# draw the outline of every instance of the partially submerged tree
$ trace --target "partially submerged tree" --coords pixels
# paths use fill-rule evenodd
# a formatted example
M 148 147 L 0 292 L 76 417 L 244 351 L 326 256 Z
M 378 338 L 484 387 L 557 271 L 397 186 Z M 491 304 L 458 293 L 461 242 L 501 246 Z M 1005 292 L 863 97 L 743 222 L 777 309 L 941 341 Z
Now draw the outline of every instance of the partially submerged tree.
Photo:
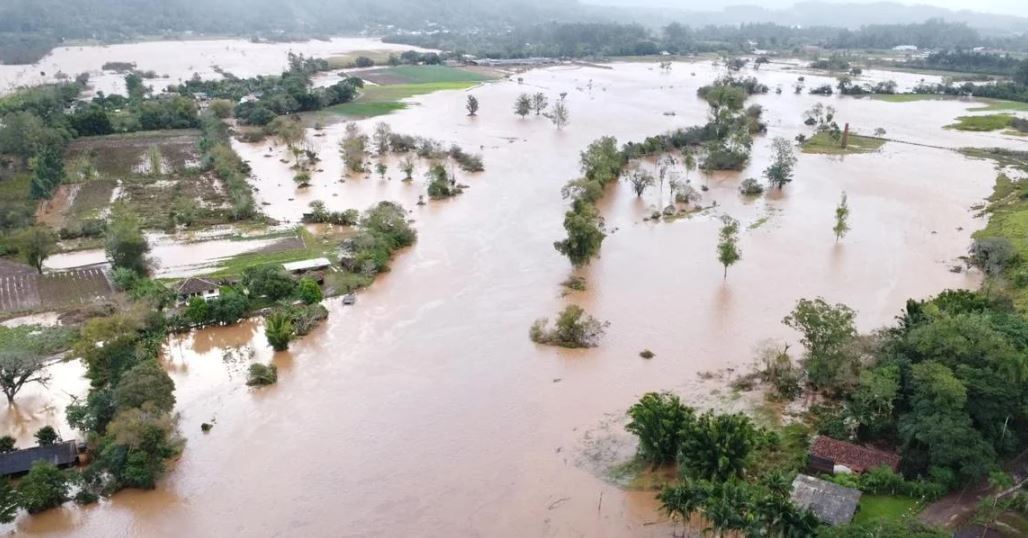
M 292 321 L 286 313 L 282 312 L 274 312 L 266 318 L 265 330 L 267 341 L 275 351 L 283 351 L 287 350 L 293 335 L 293 326 Z
M 601 228 L 599 216 L 594 206 L 588 203 L 577 203 L 565 214 L 564 225 L 567 235 L 566 239 L 553 243 L 556 250 L 568 257 L 572 264 L 576 266 L 585 265 L 600 249 L 605 234 Z
M 277 367 L 274 365 L 267 365 L 259 363 L 252 363 L 249 368 L 246 384 L 249 386 L 264 386 L 273 384 L 277 382 Z
M 528 94 L 523 93 L 516 98 L 514 110 L 516 115 L 524 118 L 531 112 L 532 106 L 531 99 Z
M 479 108 L 479 102 L 477 98 L 473 95 L 468 94 L 465 107 L 468 112 L 468 116 L 475 117 Z
M 31 515 L 45 510 L 59 506 L 69 499 L 68 494 L 69 486 L 67 476 L 52 463 L 41 460 L 35 462 L 26 476 L 19 481 L 17 488 L 21 506 L 25 508 Z
M 32 383 L 38 383 L 45 386 L 50 379 L 49 375 L 45 370 L 45 358 L 40 356 L 29 350 L 21 349 L 5 349 L 0 351 L 0 387 L 3 391 L 9 404 L 13 404 L 15 397 L 25 385 Z
M 548 100 L 544 93 L 540 92 L 536 92 L 532 97 L 532 102 L 531 106 L 537 116 L 541 114 L 548 106 Z
M 562 130 L 569 122 L 569 112 L 563 95 L 553 103 L 549 117 L 558 130 Z
M 741 252 L 738 245 L 738 239 L 739 225 L 738 221 L 728 215 L 724 215 L 721 219 L 722 225 L 719 231 L 719 240 L 717 246 L 717 257 L 719 262 L 723 265 L 724 271 L 723 278 L 727 279 L 727 269 L 741 259 Z
M 365 172 L 365 157 L 367 142 L 367 136 L 361 133 L 360 129 L 356 124 L 351 122 L 346 124 L 344 137 L 340 144 L 340 152 L 347 170 L 354 173 Z
M 833 229 L 837 243 L 850 229 L 848 224 L 849 210 L 847 198 L 847 194 L 843 192 L 840 200 L 835 210 L 835 222 Z
M 793 170 L 797 160 L 790 142 L 783 137 L 775 137 L 772 142 L 772 162 L 770 166 L 764 170 L 764 175 L 767 179 L 771 187 L 782 189 L 784 185 L 792 181 L 793 175 Z
M 708 411 L 691 422 L 683 429 L 680 454 L 678 458 L 678 463 L 684 474 L 690 477 L 704 480 L 725 481 L 735 478 L 740 478 L 757 441 L 757 430 L 749 418 L 741 414 L 718 414 Z
M 626 177 L 631 184 L 634 192 L 636 193 L 637 197 L 641 197 L 644 193 L 646 189 L 655 185 L 656 181 L 653 175 L 644 170 L 636 168 L 627 174 Z
M 392 132 L 390 126 L 384 122 L 378 122 L 375 126 L 372 138 L 376 154 L 380 156 L 384 155 L 389 151 Z

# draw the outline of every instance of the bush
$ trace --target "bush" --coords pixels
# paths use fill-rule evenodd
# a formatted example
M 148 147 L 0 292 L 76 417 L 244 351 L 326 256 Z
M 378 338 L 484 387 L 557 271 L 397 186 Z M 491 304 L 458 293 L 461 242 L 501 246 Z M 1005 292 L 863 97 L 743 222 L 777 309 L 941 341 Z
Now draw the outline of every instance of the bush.
M 59 435 L 53 427 L 48 425 L 39 429 L 34 435 L 35 438 L 39 446 L 53 446 L 59 439 Z
M 274 365 L 266 365 L 259 363 L 252 363 L 249 368 L 246 384 L 249 386 L 264 386 L 273 384 L 277 382 L 277 367 Z
M 571 348 L 595 347 L 599 339 L 604 333 L 608 323 L 599 321 L 586 313 L 582 308 L 576 305 L 570 305 L 561 311 L 552 330 L 548 328 L 548 320 L 544 318 L 536 321 L 530 329 L 530 337 L 535 343 Z
M 52 463 L 40 460 L 35 462 L 26 476 L 19 481 L 17 488 L 21 506 L 31 514 L 36 513 L 59 506 L 68 500 L 68 480 L 66 475 Z
M 300 280 L 298 288 L 298 296 L 304 303 L 309 305 L 317 303 L 321 301 L 323 297 L 322 291 L 317 282 L 310 278 L 305 277 Z
M 763 185 L 754 178 L 746 178 L 740 185 L 739 189 L 741 194 L 745 196 L 756 196 L 761 194 L 765 191 Z

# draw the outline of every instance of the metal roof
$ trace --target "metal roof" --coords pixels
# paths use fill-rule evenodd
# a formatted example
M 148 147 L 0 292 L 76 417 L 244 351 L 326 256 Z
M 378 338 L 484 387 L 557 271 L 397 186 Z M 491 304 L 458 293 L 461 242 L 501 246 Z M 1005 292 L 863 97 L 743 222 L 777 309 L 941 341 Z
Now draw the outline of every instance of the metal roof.
M 847 524 L 853 517 L 859 503 L 861 492 L 855 489 L 849 488 L 803 474 L 798 474 L 793 482 L 792 502 L 798 507 L 809 511 L 823 522 L 833 525 Z
M 37 461 L 47 461 L 58 466 L 64 466 L 76 462 L 78 455 L 77 443 L 73 439 L 47 446 L 37 446 L 6 453 L 0 455 L 0 476 L 21 474 L 29 471 L 33 463 Z
M 331 262 L 326 258 L 320 257 L 318 258 L 308 259 L 294 262 L 284 263 L 282 265 L 285 270 L 292 272 L 325 268 L 331 266 Z

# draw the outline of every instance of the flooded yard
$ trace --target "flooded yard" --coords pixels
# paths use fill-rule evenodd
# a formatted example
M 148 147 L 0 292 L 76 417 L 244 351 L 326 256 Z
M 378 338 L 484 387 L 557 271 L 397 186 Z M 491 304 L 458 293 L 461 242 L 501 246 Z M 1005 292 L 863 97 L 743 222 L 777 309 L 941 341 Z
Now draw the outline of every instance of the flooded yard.
M 185 451 L 155 492 L 127 491 L 90 508 L 68 507 L 17 520 L 17 530 L 26 535 L 124 536 L 275 535 L 344 536 L 667 536 L 651 492 L 626 492 L 603 477 L 604 462 L 589 462 L 598 435 L 623 441 L 620 416 L 645 391 L 669 390 L 711 405 L 731 396 L 698 379 L 699 372 L 748 367 L 761 340 L 796 338 L 780 321 L 799 298 L 819 296 L 854 307 L 862 331 L 889 323 L 909 297 L 925 297 L 947 288 L 978 286 L 978 274 L 952 271 L 965 253 L 973 231 L 985 225 L 972 208 L 991 192 L 996 173 L 992 162 L 968 158 L 950 149 L 966 146 L 1016 146 L 1024 141 L 998 134 L 949 131 L 942 128 L 975 103 L 951 101 L 904 103 L 792 94 L 797 72 L 771 66 L 754 73 L 773 90 L 751 100 L 764 106 L 769 133 L 756 139 L 749 167 L 740 173 L 690 174 L 693 186 L 706 185 L 701 204 L 712 208 L 672 222 L 643 220 L 664 203 L 654 188 L 638 199 L 627 184 L 613 185 L 599 206 L 609 233 L 599 257 L 581 271 L 589 290 L 562 297 L 560 283 L 574 272 L 552 244 L 563 237 L 561 185 L 579 174 L 578 153 L 599 136 L 612 135 L 625 142 L 706 121 L 707 107 L 695 90 L 718 76 L 720 68 L 706 63 L 676 63 L 669 74 L 643 63 L 614 64 L 610 70 L 568 65 L 538 69 L 469 90 L 482 104 L 476 118 L 465 115 L 465 91 L 445 91 L 419 97 L 411 108 L 360 124 L 366 134 L 381 120 L 396 132 L 431 137 L 483 155 L 486 171 L 456 176 L 471 187 L 455 199 L 416 206 L 424 187 L 424 163 L 407 185 L 391 161 L 387 177 L 344 177 L 337 147 L 344 127 L 334 123 L 312 140 L 323 160 L 308 189 L 297 190 L 282 147 L 235 142 L 234 147 L 252 165 L 257 196 L 270 218 L 297 223 L 310 200 L 322 200 L 330 210 L 363 209 L 381 199 L 397 200 L 410 210 L 420 237 L 351 307 L 329 299 L 329 320 L 286 352 L 272 354 L 257 322 L 170 338 L 163 360 L 175 382 Z M 760 176 L 769 161 L 771 137 L 809 133 L 802 114 L 816 102 L 836 106 L 838 120 L 863 134 L 882 128 L 890 140 L 876 153 L 842 156 L 800 155 L 794 181 L 785 188 L 748 201 L 737 193 L 741 179 Z M 611 324 L 599 348 L 569 351 L 537 346 L 527 338 L 532 320 L 552 315 L 570 301 Z M 516 95 L 541 91 L 553 98 L 566 91 L 571 123 L 560 131 L 543 117 L 518 118 L 511 112 Z M 740 219 L 742 260 L 724 278 L 714 253 L 720 214 Z M 270 361 L 279 367 L 279 383 L 259 391 L 244 386 L 245 367 L 250 360 Z M 832 232 L 834 209 L 842 191 L 849 196 L 851 233 L 837 243 Z M 864 77 L 890 77 L 909 87 L 915 82 L 893 73 L 869 72 Z M 644 348 L 657 353 L 651 361 L 638 358 Z M 208 434 L 200 433 L 203 421 L 216 424 Z M 4 425 L 21 423 L 7 410 Z M 805 72 L 808 88 L 820 79 Z M 102 58 L 127 59 L 106 50 Z

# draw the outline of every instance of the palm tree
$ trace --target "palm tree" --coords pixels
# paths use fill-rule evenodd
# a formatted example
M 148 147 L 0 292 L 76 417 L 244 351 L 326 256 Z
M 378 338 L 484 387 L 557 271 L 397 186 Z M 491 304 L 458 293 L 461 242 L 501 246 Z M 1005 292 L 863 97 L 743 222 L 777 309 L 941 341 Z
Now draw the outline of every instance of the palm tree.
M 267 316 L 265 330 L 267 341 L 275 351 L 283 351 L 288 349 L 289 343 L 293 335 L 293 326 L 291 318 L 285 312 L 277 312 Z

